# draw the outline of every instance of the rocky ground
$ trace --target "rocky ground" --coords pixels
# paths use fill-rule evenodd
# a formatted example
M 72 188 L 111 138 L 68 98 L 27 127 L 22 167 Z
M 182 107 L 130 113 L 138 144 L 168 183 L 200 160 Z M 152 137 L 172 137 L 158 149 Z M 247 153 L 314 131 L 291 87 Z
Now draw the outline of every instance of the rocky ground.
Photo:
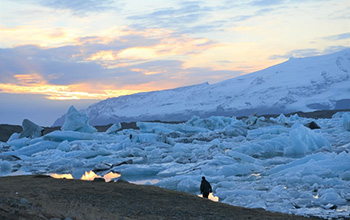
M 130 184 L 125 182 L 97 182 L 77 180 L 56 179 L 46 176 L 17 176 L 13 177 L 0 177 L 0 219 L 5 220 L 23 220 L 27 219 L 38 220 L 73 220 L 146 219 L 250 219 L 272 219 L 314 219 L 278 213 L 273 213 L 258 209 L 248 209 L 215 202 L 182 192 L 172 191 L 153 186 L 146 186 Z

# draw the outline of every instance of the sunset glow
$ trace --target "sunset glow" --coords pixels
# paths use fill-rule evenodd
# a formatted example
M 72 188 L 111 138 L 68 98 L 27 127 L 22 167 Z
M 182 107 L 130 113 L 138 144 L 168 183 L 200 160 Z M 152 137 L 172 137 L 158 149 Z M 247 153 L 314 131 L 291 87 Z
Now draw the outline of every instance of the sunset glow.
M 112 0 L 105 3 L 104 7 L 100 7 L 101 2 L 76 0 L 73 5 L 68 1 L 53 1 L 49 3 L 34 0 L 22 1 L 3 0 L 1 4 L 0 23 L 1 46 L 0 61 L 0 93 L 5 101 L 12 101 L 12 95 L 22 96 L 41 95 L 49 100 L 87 100 L 98 100 L 141 92 L 175 88 L 207 82 L 213 83 L 253 72 L 285 61 L 291 57 L 301 57 L 326 54 L 350 47 L 349 22 L 348 13 L 350 9 L 347 0 L 333 1 L 329 0 L 321 1 L 261 1 L 257 0 L 243 1 L 233 1 L 167 2 L 156 0 L 144 2 L 121 2 Z
M 100 176 L 96 174 L 92 171 L 87 172 L 87 170 L 81 178 L 80 178 L 81 180 L 92 181 L 96 178 L 104 178 L 106 182 L 110 182 L 113 179 L 120 177 L 121 175 L 117 173 L 110 172 L 102 176 Z M 50 176 L 57 179 L 74 179 L 72 175 L 70 174 L 58 174 L 54 173 L 56 174 L 51 174 Z
M 23 86 L 12 84 L 0 84 L 0 90 L 5 93 L 22 94 L 22 93 L 29 94 L 40 94 L 45 95 L 48 99 L 55 100 L 68 100 L 73 99 L 71 100 L 86 99 L 104 99 L 126 95 L 133 94 L 133 93 L 142 92 L 141 90 L 102 90 L 98 93 L 86 92 L 80 92 L 85 85 L 80 85 L 58 86 L 54 85 L 32 84 L 27 86 Z

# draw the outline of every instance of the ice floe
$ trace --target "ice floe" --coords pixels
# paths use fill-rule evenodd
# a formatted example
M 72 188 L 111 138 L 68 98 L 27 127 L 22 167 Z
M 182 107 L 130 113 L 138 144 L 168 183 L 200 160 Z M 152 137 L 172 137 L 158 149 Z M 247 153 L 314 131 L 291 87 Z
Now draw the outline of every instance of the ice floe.
M 205 176 L 212 186 L 214 195 L 219 197 L 220 202 L 252 208 L 261 208 L 272 211 L 327 218 L 348 218 L 350 214 L 350 144 L 349 120 L 350 113 L 338 113 L 329 119 L 309 119 L 295 115 L 288 117 L 282 114 L 275 118 L 266 118 L 255 116 L 240 120 L 234 117 L 216 117 L 204 118 L 194 117 L 186 122 L 177 124 L 138 122 L 139 130 L 127 129 L 122 131 L 119 123 L 115 124 L 106 132 L 96 132 L 87 122 L 86 115 L 78 115 L 74 109 L 70 109 L 63 130 L 49 133 L 41 137 L 22 137 L 13 134 L 7 143 L 0 143 L 0 175 L 12 175 L 18 173 L 47 174 L 69 174 L 74 178 L 81 178 L 87 172 L 93 170 L 100 178 L 111 172 L 120 174 L 122 179 L 136 183 L 151 184 L 170 189 L 182 191 L 198 195 L 201 177 Z M 313 130 L 306 126 L 312 122 L 320 127 Z

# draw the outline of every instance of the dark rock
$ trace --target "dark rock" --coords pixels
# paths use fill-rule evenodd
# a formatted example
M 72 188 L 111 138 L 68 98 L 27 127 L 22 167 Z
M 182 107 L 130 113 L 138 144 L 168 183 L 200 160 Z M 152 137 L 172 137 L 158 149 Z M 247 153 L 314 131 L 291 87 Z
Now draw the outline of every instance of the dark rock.
M 320 127 L 318 126 L 316 122 L 313 121 L 307 124 L 305 124 L 305 126 L 311 129 L 320 129 Z
M 113 167 L 118 166 L 120 166 L 126 164 L 133 164 L 133 160 L 132 159 L 128 159 L 130 160 L 127 160 L 117 164 L 114 164 Z
M 0 159 L 10 161 L 15 161 L 20 160 L 22 159 L 17 156 L 11 155 L 0 155 Z
M 121 179 L 119 179 L 115 182 L 120 183 L 129 183 L 129 182 L 125 180 L 120 178 Z
M 328 209 L 335 210 L 338 208 L 336 205 L 332 205 L 334 206 L 328 207 L 330 208 Z
M 52 178 L 48 175 L 42 175 L 38 174 L 40 175 L 36 175 L 33 177 L 38 178 Z
M 21 198 L 20 200 L 20 204 L 21 203 L 24 205 L 29 205 L 28 201 L 24 198 Z
M 98 177 L 94 179 L 93 182 L 105 182 L 105 179 L 103 178 Z

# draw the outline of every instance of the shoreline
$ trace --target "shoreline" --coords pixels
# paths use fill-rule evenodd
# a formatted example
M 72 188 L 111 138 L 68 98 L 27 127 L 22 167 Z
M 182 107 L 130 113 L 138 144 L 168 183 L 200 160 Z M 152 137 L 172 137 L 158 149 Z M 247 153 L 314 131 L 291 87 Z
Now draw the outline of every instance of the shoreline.
M 14 176 L 0 177 L 0 214 L 1 219 L 11 219 L 15 220 L 24 219 L 44 220 L 52 218 L 81 220 L 116 219 L 253 219 L 268 219 L 272 220 L 277 219 L 284 219 L 288 220 L 295 219 L 321 219 L 313 217 L 308 218 L 300 216 L 278 213 L 269 212 L 261 209 L 250 209 L 241 207 L 237 207 L 218 202 L 214 202 L 194 195 L 182 192 L 170 190 L 148 185 L 138 185 L 120 181 L 118 182 L 104 182 L 62 179 L 55 179 L 48 176 L 36 175 L 27 175 L 25 176 Z
M 321 118 L 331 118 L 333 114 L 337 113 L 338 112 L 350 112 L 350 109 L 341 109 L 339 110 L 322 110 L 311 112 L 301 112 L 301 111 L 285 114 L 284 114 L 287 118 L 291 115 L 298 114 L 300 118 L 301 117 L 304 117 L 316 119 Z M 13 133 L 18 133 L 22 132 L 22 128 L 21 125 L 0 124 L 0 142 L 6 142 Z M 122 131 L 124 129 L 140 129 L 136 126 L 136 122 L 121 122 L 122 127 Z M 61 127 L 58 126 L 54 127 L 47 127 L 43 126 L 44 129 L 43 132 L 44 135 L 56 130 L 60 130 Z M 107 125 L 98 125 L 94 126 L 98 131 L 99 132 L 104 132 L 113 124 L 109 124 Z M 172 124 L 183 123 L 184 121 L 173 122 L 169 121 L 170 122 L 155 120 L 153 121 L 148 121 L 151 122 L 168 123 Z M 280 115 L 278 114 L 268 114 L 266 115 L 258 115 L 258 117 L 264 117 L 268 118 L 273 117 L 277 117 Z M 239 119 L 246 118 L 248 117 L 237 117 Z

